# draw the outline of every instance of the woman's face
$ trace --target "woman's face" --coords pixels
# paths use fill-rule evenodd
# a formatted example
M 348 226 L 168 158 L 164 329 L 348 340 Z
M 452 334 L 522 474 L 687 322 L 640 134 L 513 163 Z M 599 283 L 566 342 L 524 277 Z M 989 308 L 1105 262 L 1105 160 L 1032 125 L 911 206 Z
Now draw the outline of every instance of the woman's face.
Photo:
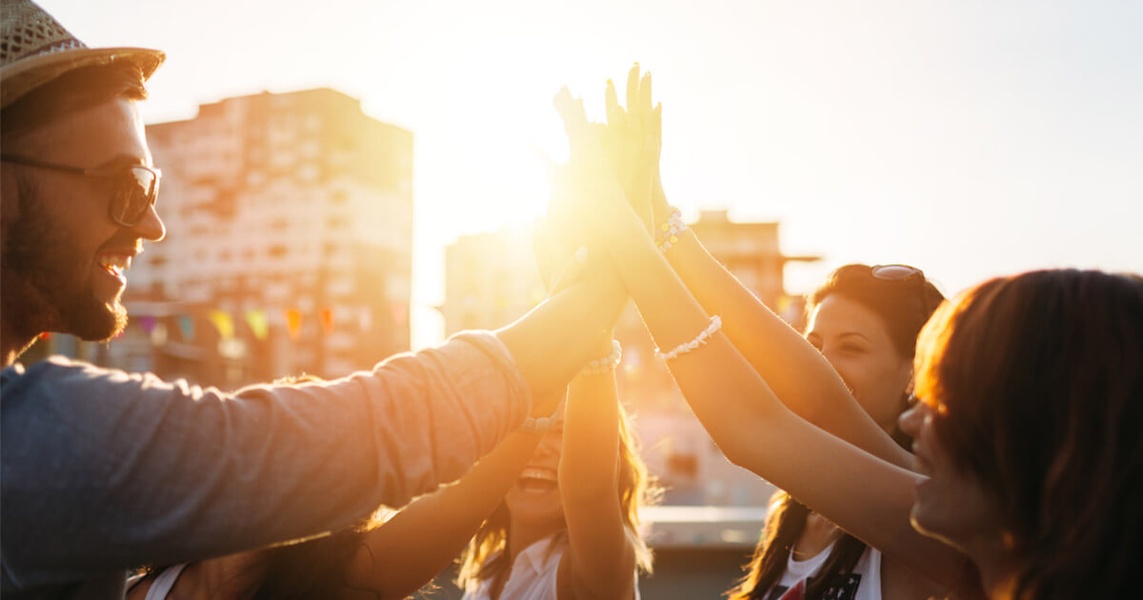
M 922 402 L 918 403 L 900 416 L 900 428 L 912 438 L 917 472 L 926 477 L 919 480 L 914 491 L 915 500 L 911 513 L 912 525 L 921 533 L 938 539 L 965 552 L 975 559 L 994 560 L 1001 543 L 1003 530 L 999 503 L 978 478 L 955 464 L 947 448 L 942 445 L 933 428 L 934 419 L 942 418 L 935 409 Z
M 517 481 L 504 497 L 513 523 L 536 528 L 557 530 L 565 527 L 564 515 L 558 480 L 558 470 L 562 447 L 562 428 L 558 427 L 544 434 L 527 466 L 523 469 Z
M 895 347 L 882 319 L 876 313 L 855 301 L 836 293 L 828 296 L 816 306 L 810 316 L 805 335 L 806 339 L 823 354 L 839 374 L 863 408 L 885 431 L 892 431 L 902 408 L 902 398 L 909 386 L 912 374 L 912 359 L 901 355 Z

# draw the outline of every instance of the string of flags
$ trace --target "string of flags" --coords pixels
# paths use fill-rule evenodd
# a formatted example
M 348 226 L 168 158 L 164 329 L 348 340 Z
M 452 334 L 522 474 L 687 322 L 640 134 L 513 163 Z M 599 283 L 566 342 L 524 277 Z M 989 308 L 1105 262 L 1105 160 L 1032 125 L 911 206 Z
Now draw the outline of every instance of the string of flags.
M 211 309 L 205 312 L 205 322 L 212 326 L 222 340 L 234 339 L 237 335 L 237 327 L 244 323 L 254 338 L 260 341 L 265 340 L 274 326 L 283 326 L 292 341 L 298 341 L 307 323 L 316 321 L 322 332 L 328 334 L 340 328 L 357 332 L 367 332 L 373 328 L 374 311 L 372 307 L 340 308 L 324 307 L 308 313 L 298 308 L 285 308 L 278 310 L 248 309 L 237 315 L 231 311 L 220 309 Z M 152 315 L 142 315 L 131 320 L 154 340 L 165 340 L 168 335 L 166 318 Z M 189 314 L 177 314 L 171 316 L 182 340 L 192 343 L 196 337 L 196 316 Z M 404 323 L 408 317 L 408 306 L 394 301 L 390 307 L 390 315 L 393 323 Z

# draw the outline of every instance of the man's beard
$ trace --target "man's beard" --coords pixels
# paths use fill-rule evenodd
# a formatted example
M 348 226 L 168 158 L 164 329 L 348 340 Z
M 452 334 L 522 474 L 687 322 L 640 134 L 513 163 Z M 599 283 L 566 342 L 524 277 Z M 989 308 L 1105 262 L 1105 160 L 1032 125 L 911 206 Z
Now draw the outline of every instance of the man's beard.
M 30 182 L 20 177 L 19 186 L 20 217 L 9 225 L 3 259 L 4 314 L 6 318 L 18 318 L 24 321 L 15 326 L 39 329 L 28 333 L 37 334 L 45 330 L 71 334 L 88 341 L 101 341 L 109 339 L 120 333 L 127 325 L 127 313 L 117 297 L 107 302 L 99 300 L 94 289 L 90 257 L 52 222 Z

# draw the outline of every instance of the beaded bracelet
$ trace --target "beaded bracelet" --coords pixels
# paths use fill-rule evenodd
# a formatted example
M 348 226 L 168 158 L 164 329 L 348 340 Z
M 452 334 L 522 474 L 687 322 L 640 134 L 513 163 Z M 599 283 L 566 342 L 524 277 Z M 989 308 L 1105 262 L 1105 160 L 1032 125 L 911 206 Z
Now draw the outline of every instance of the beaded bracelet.
M 721 321 L 720 316 L 716 315 L 711 318 L 709 325 L 692 340 L 677 346 L 669 352 L 664 353 L 656 346 L 654 353 L 655 357 L 663 361 L 667 361 L 689 352 L 706 343 L 712 335 L 718 331 L 721 327 Z
M 617 340 L 612 340 L 612 352 L 607 356 L 595 359 L 587 363 L 580 372 L 581 375 L 601 375 L 609 373 L 615 370 L 622 358 L 622 348 L 620 344 Z
M 521 425 L 519 431 L 526 433 L 543 433 L 553 428 L 563 421 L 563 415 L 566 401 L 562 400 L 550 416 L 544 417 L 527 417 Z
M 683 221 L 681 212 L 678 208 L 672 207 L 670 212 L 666 221 L 656 228 L 654 237 L 656 245 L 661 252 L 665 253 L 679 241 L 678 235 L 687 229 L 686 225 Z

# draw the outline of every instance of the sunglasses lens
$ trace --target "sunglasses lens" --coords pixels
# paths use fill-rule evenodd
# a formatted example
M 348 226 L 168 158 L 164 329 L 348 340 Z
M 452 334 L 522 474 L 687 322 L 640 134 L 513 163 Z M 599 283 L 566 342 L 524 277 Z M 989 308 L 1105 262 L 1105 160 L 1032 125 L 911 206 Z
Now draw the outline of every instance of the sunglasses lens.
M 113 218 L 118 222 L 128 226 L 137 224 L 145 214 L 147 210 L 154 202 L 157 194 L 158 180 L 157 174 L 152 170 L 141 167 L 131 167 L 126 172 L 117 186 L 111 207 Z
M 913 267 L 905 265 L 879 265 L 872 268 L 871 272 L 874 277 L 885 280 L 898 281 L 921 275 L 921 271 Z

